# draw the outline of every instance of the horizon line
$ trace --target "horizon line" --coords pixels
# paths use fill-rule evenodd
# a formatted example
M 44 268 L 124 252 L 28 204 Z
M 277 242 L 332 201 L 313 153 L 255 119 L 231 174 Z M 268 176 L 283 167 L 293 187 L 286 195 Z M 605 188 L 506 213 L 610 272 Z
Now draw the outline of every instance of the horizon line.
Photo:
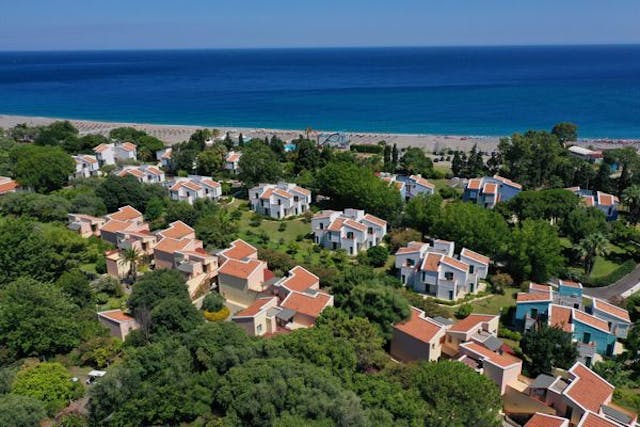
M 152 51 L 229 51 L 284 50 L 301 50 L 366 49 L 384 49 L 447 48 L 538 48 L 561 47 L 625 47 L 640 46 L 640 41 L 634 41 L 632 42 L 602 42 L 568 43 L 567 44 L 557 43 L 507 44 L 474 44 L 410 45 L 376 45 L 364 46 L 353 45 L 339 46 L 273 46 L 251 47 L 142 47 L 120 48 L 76 48 L 42 49 L 38 48 L 30 49 L 0 49 L 0 53 L 41 53 L 64 52 L 129 52 Z

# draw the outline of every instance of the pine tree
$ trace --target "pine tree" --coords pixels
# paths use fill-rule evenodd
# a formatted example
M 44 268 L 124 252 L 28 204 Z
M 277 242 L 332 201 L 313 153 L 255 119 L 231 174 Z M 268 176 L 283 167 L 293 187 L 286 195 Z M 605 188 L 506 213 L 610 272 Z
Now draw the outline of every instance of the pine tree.
M 397 147 L 397 144 L 394 143 L 392 150 L 392 164 L 394 168 L 395 169 L 398 165 L 398 161 L 399 155 Z
M 385 144 L 384 146 L 383 157 L 383 166 L 384 170 L 389 172 L 392 171 L 391 164 L 391 147 Z
M 464 165 L 460 155 L 459 151 L 456 151 L 453 157 L 451 166 L 453 175 L 457 177 L 461 176 L 461 174 L 463 171 L 465 165 Z
M 238 145 L 239 147 L 243 147 L 244 145 L 244 140 L 243 135 L 241 132 L 238 137 Z

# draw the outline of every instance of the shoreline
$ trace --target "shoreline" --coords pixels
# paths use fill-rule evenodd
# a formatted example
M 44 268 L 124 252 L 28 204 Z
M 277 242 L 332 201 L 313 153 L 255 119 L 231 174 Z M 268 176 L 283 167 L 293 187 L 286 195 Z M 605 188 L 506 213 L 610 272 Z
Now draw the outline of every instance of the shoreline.
M 79 130 L 81 135 L 92 134 L 101 134 L 106 135 L 114 128 L 128 126 L 145 131 L 149 134 L 158 138 L 169 145 L 188 140 L 191 134 L 199 128 L 219 129 L 223 133 L 229 132 L 233 134 L 242 133 L 246 140 L 252 138 L 262 138 L 274 135 L 286 141 L 305 133 L 305 129 L 278 129 L 220 126 L 207 126 L 172 124 L 157 124 L 76 119 L 18 115 L 0 114 L 0 128 L 10 128 L 22 123 L 34 126 L 46 125 L 58 120 L 68 120 Z M 448 148 L 466 151 L 470 151 L 475 143 L 483 151 L 495 151 L 501 136 L 454 135 L 419 134 L 403 133 L 367 132 L 319 130 L 313 129 L 313 135 L 320 133 L 334 133 L 338 132 L 348 136 L 353 144 L 374 144 L 383 140 L 390 144 L 397 144 L 399 148 L 420 147 L 430 152 Z M 590 146 L 600 149 L 607 149 L 629 146 L 640 148 L 640 139 L 580 138 L 575 145 Z

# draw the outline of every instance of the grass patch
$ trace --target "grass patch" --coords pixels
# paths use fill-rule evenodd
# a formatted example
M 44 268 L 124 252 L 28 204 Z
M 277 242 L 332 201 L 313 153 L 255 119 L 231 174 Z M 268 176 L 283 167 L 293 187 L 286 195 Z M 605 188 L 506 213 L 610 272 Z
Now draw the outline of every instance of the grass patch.
M 516 304 L 515 295 L 519 290 L 518 288 L 506 288 L 504 295 L 495 294 L 483 299 L 469 302 L 473 308 L 473 313 L 492 314 L 500 314 L 500 308 L 505 309 Z

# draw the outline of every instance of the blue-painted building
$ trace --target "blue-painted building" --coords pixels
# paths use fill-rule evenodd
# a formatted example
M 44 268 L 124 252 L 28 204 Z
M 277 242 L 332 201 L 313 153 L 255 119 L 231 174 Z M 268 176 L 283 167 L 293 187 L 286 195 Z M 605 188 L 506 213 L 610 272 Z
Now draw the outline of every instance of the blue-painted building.
M 523 190 L 521 185 L 498 175 L 491 177 L 474 178 L 469 180 L 465 186 L 463 196 L 463 200 L 479 204 L 487 208 L 493 209 L 498 202 L 506 202 L 519 194 Z
M 594 207 L 602 211 L 605 215 L 607 221 L 612 221 L 618 219 L 618 211 L 619 199 L 617 196 L 599 191 L 594 191 L 586 189 L 582 189 L 579 187 L 572 187 L 567 189 L 580 197 L 587 207 Z

